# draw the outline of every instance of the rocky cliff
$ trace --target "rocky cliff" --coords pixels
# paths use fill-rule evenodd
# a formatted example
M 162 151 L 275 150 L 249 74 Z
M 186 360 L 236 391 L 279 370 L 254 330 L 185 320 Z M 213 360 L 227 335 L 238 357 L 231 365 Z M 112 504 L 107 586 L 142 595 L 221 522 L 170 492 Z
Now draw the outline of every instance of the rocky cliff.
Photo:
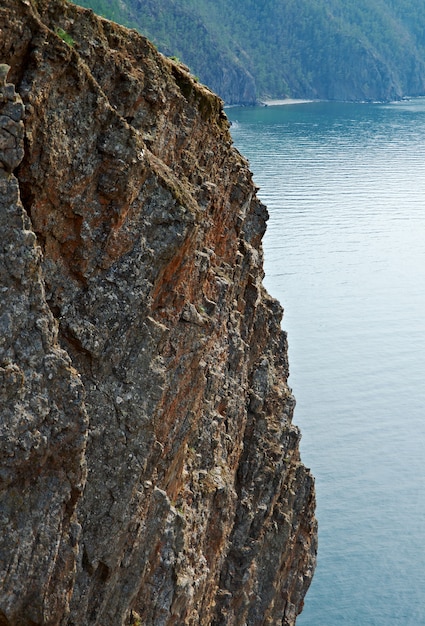
M 291 424 L 294 400 L 289 388 L 286 337 L 280 330 L 281 306 L 264 291 L 261 241 L 268 213 L 257 198 L 247 162 L 234 150 L 221 101 L 182 67 L 162 57 L 145 38 L 61 0 L 3 0 L 0 9 L 0 165 L 1 280 L 0 319 L 1 468 L 0 479 L 0 626 L 65 626 L 294 624 L 313 574 L 316 550 L 313 479 L 299 459 L 299 430 Z

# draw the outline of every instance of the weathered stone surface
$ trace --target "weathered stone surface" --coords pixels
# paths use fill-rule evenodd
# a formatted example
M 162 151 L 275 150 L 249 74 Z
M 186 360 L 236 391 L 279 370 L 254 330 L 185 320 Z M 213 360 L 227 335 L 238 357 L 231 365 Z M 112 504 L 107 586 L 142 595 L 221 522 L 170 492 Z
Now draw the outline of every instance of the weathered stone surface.
M 12 84 L 0 84 L 0 123 L 5 118 L 0 133 L 5 129 L 15 138 L 11 144 L 0 143 L 0 161 L 5 167 L 0 170 L 0 226 L 1 238 L 0 261 L 0 396 L 1 405 L 0 432 L 1 459 L 0 478 L 0 624 L 57 624 L 67 613 L 75 577 L 76 558 L 80 529 L 75 513 L 76 502 L 81 494 L 85 475 L 84 451 L 86 443 L 87 418 L 83 400 L 84 392 L 83 384 L 68 355 L 60 348 L 57 338 L 57 325 L 46 302 L 41 267 L 41 253 L 29 220 L 20 200 L 18 181 L 11 172 L 19 163 L 23 155 L 22 103 Z
M 4 169 L 10 173 L 21 163 L 24 153 L 23 147 L 24 127 L 22 120 L 24 109 L 22 101 L 19 95 L 15 93 L 15 89 L 13 84 L 7 84 L 6 80 L 10 67 L 6 64 L 0 64 L 0 168 Z
M 295 402 L 289 388 L 286 338 L 280 329 L 281 307 L 264 291 L 261 242 L 268 213 L 256 197 L 248 163 L 234 150 L 220 99 L 193 79 L 186 69 L 160 56 L 146 39 L 61 0 L 5 0 L 0 8 L 0 59 L 12 67 L 7 78 L 14 82 L 25 105 L 25 152 L 21 165 L 9 158 L 2 175 L 1 220 L 13 220 L 4 242 L 2 315 L 4 350 L 2 364 L 2 445 L 4 449 L 1 524 L 6 524 L 0 564 L 7 585 L 0 586 L 0 624 L 52 624 L 113 626 L 134 622 L 136 613 L 143 625 L 294 624 L 314 569 L 316 545 L 313 479 L 298 458 L 299 431 L 291 422 Z M 22 129 L 20 99 L 2 99 L 0 114 Z

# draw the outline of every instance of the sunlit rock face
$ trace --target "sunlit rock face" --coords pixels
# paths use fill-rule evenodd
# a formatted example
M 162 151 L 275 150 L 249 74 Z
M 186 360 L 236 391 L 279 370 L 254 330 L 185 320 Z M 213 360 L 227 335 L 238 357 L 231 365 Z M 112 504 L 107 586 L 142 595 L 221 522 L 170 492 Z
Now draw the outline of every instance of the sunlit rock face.
M 3 0 L 0 10 L 0 146 L 0 221 L 2 225 L 0 327 L 1 458 L 0 493 L 0 625 L 225 625 L 294 624 L 314 572 L 316 549 L 313 479 L 298 457 L 299 431 L 291 422 L 295 402 L 288 386 L 287 340 L 280 328 L 282 307 L 264 291 L 261 241 L 268 212 L 258 199 L 247 162 L 233 147 L 221 101 L 181 66 L 161 56 L 146 39 L 76 6 L 53 0 Z

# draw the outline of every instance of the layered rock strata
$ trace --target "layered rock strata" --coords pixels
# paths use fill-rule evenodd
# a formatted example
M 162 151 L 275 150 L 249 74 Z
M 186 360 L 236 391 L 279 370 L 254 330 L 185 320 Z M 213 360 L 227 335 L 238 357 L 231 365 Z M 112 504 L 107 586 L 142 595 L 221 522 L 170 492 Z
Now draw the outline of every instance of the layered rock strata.
M 291 423 L 295 401 L 289 388 L 286 338 L 280 329 L 282 307 L 264 291 L 261 241 L 268 213 L 257 197 L 248 164 L 233 147 L 221 101 L 180 66 L 164 58 L 142 37 L 62 0 L 3 0 L 0 10 L 0 60 L 5 63 L 0 94 L 0 217 L 2 226 L 0 383 L 1 387 L 0 625 L 225 625 L 294 624 L 313 574 L 316 551 L 313 478 L 299 460 L 299 430 Z

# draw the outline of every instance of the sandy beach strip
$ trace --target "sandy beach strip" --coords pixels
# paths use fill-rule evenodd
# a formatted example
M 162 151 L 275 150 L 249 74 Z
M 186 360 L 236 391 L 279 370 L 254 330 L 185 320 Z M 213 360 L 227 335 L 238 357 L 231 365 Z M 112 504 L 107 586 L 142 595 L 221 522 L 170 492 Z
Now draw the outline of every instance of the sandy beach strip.
M 299 99 L 287 98 L 285 99 L 279 99 L 261 100 L 261 104 L 265 106 L 273 106 L 288 105 L 303 104 L 308 103 L 315 102 L 315 100 L 305 99 Z

